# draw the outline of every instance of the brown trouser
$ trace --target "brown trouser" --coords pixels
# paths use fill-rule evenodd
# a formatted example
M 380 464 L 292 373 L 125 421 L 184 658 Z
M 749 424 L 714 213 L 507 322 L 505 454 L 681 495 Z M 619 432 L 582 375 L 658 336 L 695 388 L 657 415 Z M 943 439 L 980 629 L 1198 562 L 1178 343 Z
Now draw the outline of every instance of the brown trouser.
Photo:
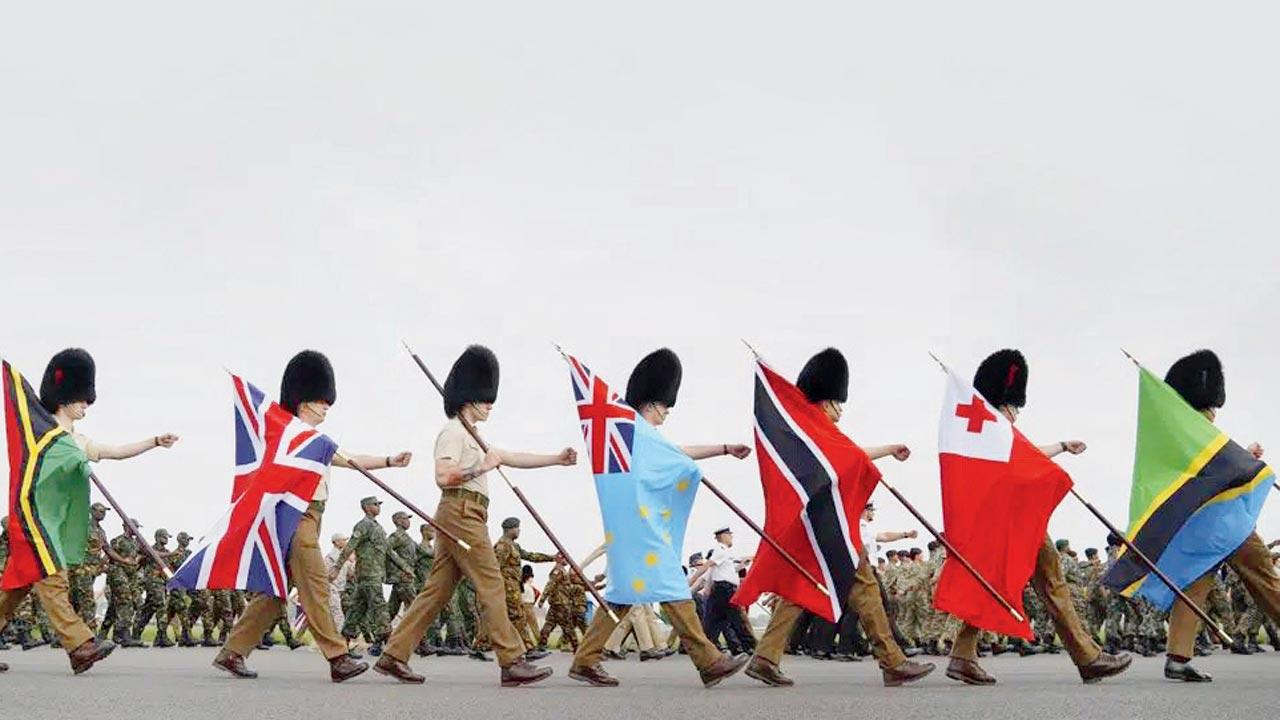
M 64 570 L 28 586 L 11 590 L 0 591 L 0 632 L 2 632 L 28 594 L 34 592 L 59 638 L 61 646 L 69 653 L 95 637 L 92 632 L 71 605 L 68 579 Z
M 317 647 L 326 659 L 332 660 L 345 654 L 348 647 L 335 626 L 330 610 L 328 571 L 319 547 L 319 535 L 323 509 L 319 503 L 313 503 L 300 521 L 291 542 L 287 562 L 289 578 L 297 590 L 299 600 L 306 615 L 309 629 Z M 224 648 L 247 658 L 259 643 L 267 629 L 275 624 L 284 607 L 284 601 L 272 595 L 258 594 L 248 605 L 232 627 Z
M 690 658 L 698 670 L 705 670 L 722 658 L 722 652 L 705 636 L 694 602 L 690 600 L 661 603 L 676 634 L 683 640 Z M 572 667 L 593 667 L 601 661 L 606 643 L 618 623 L 610 617 L 607 608 L 598 608 L 590 625 L 573 659 Z M 613 605 L 614 612 L 620 619 L 629 612 L 631 606 Z M 633 622 L 641 622 L 637 617 Z
M 1246 540 L 1226 561 L 1238 574 L 1257 606 L 1274 622 L 1280 623 L 1280 580 L 1264 542 L 1255 531 Z M 1200 621 L 1193 611 L 1180 600 L 1176 600 L 1169 617 L 1168 654 L 1188 658 L 1193 657 L 1195 638 L 1199 631 Z M 1184 590 L 1186 594 L 1198 607 L 1205 608 L 1206 599 L 1214 584 L 1213 573 L 1209 572 Z
M 1034 589 L 1043 601 L 1072 660 L 1079 668 L 1088 665 L 1099 657 L 1101 649 L 1087 631 L 1077 613 L 1061 568 L 1060 557 L 1051 539 L 1046 535 L 1038 552 L 1034 573 L 1031 580 Z M 977 660 L 977 645 L 982 631 L 966 622 L 959 632 L 954 643 L 951 657 L 973 661 Z
M 893 637 L 887 614 L 882 602 L 880 591 L 872 563 L 863 557 L 859 563 L 849 597 L 849 602 L 853 611 L 857 613 L 864 631 L 872 643 L 874 654 L 882 668 L 896 667 L 907 659 Z M 779 664 L 793 629 L 803 613 L 802 608 L 780 597 L 769 624 L 756 649 L 756 655 L 775 664 Z
M 453 595 L 455 587 L 464 575 L 473 584 L 480 613 L 480 628 L 487 629 L 489 641 L 496 653 L 499 665 L 505 668 L 517 663 L 525 653 L 524 643 L 508 615 L 504 580 L 500 571 L 487 528 L 488 511 L 485 505 L 474 499 L 447 494 L 441 496 L 434 521 L 472 547 L 467 552 L 442 533 L 437 534 L 435 560 L 423 587 L 405 613 L 384 648 L 384 654 L 404 663 Z

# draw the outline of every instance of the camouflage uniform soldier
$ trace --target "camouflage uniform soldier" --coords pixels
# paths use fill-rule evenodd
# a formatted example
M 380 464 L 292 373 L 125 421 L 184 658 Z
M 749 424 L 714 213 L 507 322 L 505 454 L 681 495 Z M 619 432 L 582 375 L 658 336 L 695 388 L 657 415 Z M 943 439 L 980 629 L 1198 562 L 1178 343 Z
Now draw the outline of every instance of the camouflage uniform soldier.
M 184 647 L 196 645 L 191 638 L 191 615 L 187 612 L 188 598 L 188 591 L 180 588 L 168 590 L 168 599 L 161 618 L 161 626 L 167 630 L 174 620 L 178 620 L 181 630 L 178 644 Z M 189 544 L 192 538 L 187 532 L 183 531 L 176 536 L 177 547 L 169 556 L 167 562 L 171 571 L 176 571 L 191 555 Z
M 925 575 L 926 569 L 922 559 L 923 552 L 919 547 L 910 549 L 907 561 L 903 563 L 898 578 L 898 585 L 901 598 L 899 605 L 899 620 L 900 628 L 912 645 L 920 644 L 926 613 L 927 583 Z
M 409 535 L 407 531 L 410 525 L 410 514 L 399 510 L 391 516 L 396 529 L 388 538 L 386 575 L 391 581 L 392 588 L 388 605 L 388 616 L 391 621 L 398 616 L 402 606 L 407 607 L 417 593 L 415 586 L 416 578 L 415 562 L 417 557 L 418 546 Z
M 400 568 L 402 561 L 397 554 L 394 561 L 388 551 L 388 536 L 375 517 L 380 513 L 381 501 L 370 495 L 360 501 L 365 517 L 355 525 L 350 539 L 337 560 L 337 564 L 340 568 L 353 553 L 356 557 L 355 580 L 350 610 L 344 609 L 346 617 L 341 634 L 349 640 L 354 639 L 363 631 L 371 644 L 369 654 L 375 657 L 381 655 L 382 647 L 390 632 L 386 604 L 382 588 L 385 581 L 388 563 L 393 563 L 404 572 L 412 574 L 412 568 L 406 564 Z
M 211 601 L 208 605 L 202 618 L 202 622 L 206 627 L 206 638 L 212 628 L 218 628 L 218 644 L 225 643 L 230 628 L 234 623 L 236 615 L 234 607 L 234 591 L 229 589 L 217 589 L 211 591 Z
M 1159 610 L 1144 598 L 1139 596 L 1131 599 L 1134 615 L 1137 619 L 1135 633 L 1137 646 L 1135 650 L 1145 657 L 1152 657 L 1159 654 L 1159 647 L 1163 630 L 1163 620 Z
M 158 567 L 148 558 L 139 572 L 141 577 L 140 587 L 145 593 L 145 599 L 142 603 L 133 626 L 133 636 L 140 640 L 144 629 L 153 617 L 158 620 L 155 647 L 172 647 L 173 643 L 169 638 L 165 620 L 165 609 L 167 605 L 167 599 L 165 587 L 166 577 L 163 569 Z M 163 560 L 172 554 L 167 545 L 170 536 L 166 529 L 160 528 L 155 531 L 153 548 Z
M 546 651 L 551 633 L 558 627 L 561 632 L 561 642 L 566 642 L 575 653 L 579 647 L 573 615 L 574 611 L 572 604 L 572 584 L 576 578 L 565 570 L 565 560 L 558 556 L 537 605 L 548 605 L 548 611 L 538 639 L 538 648 Z
M 527 660 L 535 660 L 546 656 L 546 652 L 538 649 L 539 645 L 527 623 L 522 597 L 521 562 L 553 562 L 556 557 L 542 553 L 529 552 L 522 549 L 516 541 L 520 534 L 520 522 L 518 518 L 510 517 L 502 522 L 503 536 L 494 544 L 494 550 L 500 572 L 503 576 L 508 617 L 512 622 L 525 645 Z
M 1031 622 L 1034 636 L 1045 652 L 1053 654 L 1060 653 L 1060 648 L 1055 643 L 1056 628 L 1051 617 L 1042 601 L 1029 582 L 1024 589 L 1023 598 L 1024 608 Z
M 91 507 L 91 525 L 86 544 L 86 550 L 83 562 L 68 569 L 69 595 L 72 606 L 91 630 L 97 630 L 96 603 L 93 587 L 96 577 L 105 571 L 107 558 L 104 554 L 108 544 L 106 534 L 100 524 L 108 511 L 108 507 L 100 503 L 94 503 Z
M 930 654 L 940 655 L 942 638 L 946 628 L 947 614 L 939 611 L 934 607 L 934 596 L 946 555 L 945 548 L 935 539 L 928 544 L 929 557 L 925 564 L 924 580 L 926 591 L 926 616 L 922 630 L 921 642 Z
M 193 628 L 196 621 L 201 622 L 203 634 L 200 645 L 204 647 L 218 647 L 219 644 L 215 636 L 216 627 L 213 610 L 215 605 L 214 591 L 205 589 L 192 591 L 189 596 L 190 601 L 186 613 L 186 624 L 188 628 Z
M 133 623 L 139 599 L 139 544 L 126 530 L 108 543 L 112 550 L 121 558 L 123 562 L 113 562 L 107 570 L 107 584 L 110 595 L 107 616 L 104 620 L 104 627 L 109 619 L 114 627 L 114 639 L 122 647 L 141 647 L 145 646 L 133 635 Z M 142 527 L 134 520 L 135 527 Z
M 1083 618 L 1090 633 L 1094 636 L 1095 640 L 1101 641 L 1103 624 L 1106 616 L 1108 592 L 1101 584 L 1100 580 L 1104 570 L 1104 565 L 1100 562 L 1097 549 L 1092 547 L 1085 550 L 1086 561 L 1082 567 L 1086 586 L 1086 602 L 1088 611 Z
M 1089 611 L 1087 596 L 1087 581 L 1084 571 L 1079 562 L 1075 551 L 1070 548 L 1070 542 L 1066 539 L 1059 539 L 1055 544 L 1059 556 L 1059 560 L 1072 602 L 1078 616 L 1083 620 L 1088 617 Z M 1093 634 L 1092 629 L 1086 624 L 1087 629 Z

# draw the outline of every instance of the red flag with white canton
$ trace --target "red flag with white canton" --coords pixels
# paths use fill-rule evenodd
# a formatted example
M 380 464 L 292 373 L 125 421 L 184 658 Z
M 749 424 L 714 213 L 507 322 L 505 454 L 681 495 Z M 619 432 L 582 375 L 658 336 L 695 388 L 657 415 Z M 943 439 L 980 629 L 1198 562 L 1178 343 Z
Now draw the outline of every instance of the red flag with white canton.
M 980 628 L 1001 634 L 1034 639 L 1022 602 L 1023 591 L 1034 570 L 1037 556 L 1045 538 L 1050 515 L 1073 484 L 1067 473 L 1030 442 L 971 386 L 949 370 L 939 429 L 939 455 L 945 535 L 957 549 L 1025 619 L 1019 623 L 960 563 L 948 556 L 935 592 L 934 606 Z

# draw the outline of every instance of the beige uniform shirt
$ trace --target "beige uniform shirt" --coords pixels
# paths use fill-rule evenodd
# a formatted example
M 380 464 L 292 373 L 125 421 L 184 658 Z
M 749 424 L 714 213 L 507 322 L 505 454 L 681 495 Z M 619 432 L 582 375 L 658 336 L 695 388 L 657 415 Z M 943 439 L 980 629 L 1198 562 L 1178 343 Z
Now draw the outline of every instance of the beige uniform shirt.
M 323 473 L 321 480 L 313 496 L 313 501 L 318 502 L 324 502 L 328 500 L 329 479 L 331 466 L 326 466 Z
M 464 470 L 477 465 L 483 460 L 484 454 L 476 440 L 469 434 L 457 416 L 448 421 L 437 436 L 433 457 L 437 460 L 446 460 L 454 463 Z M 456 487 L 489 496 L 487 473 L 476 477 L 461 485 Z
M 97 445 L 85 435 L 73 432 L 71 434 L 73 439 L 80 448 L 85 454 L 89 461 L 97 463 L 100 459 L 100 451 Z

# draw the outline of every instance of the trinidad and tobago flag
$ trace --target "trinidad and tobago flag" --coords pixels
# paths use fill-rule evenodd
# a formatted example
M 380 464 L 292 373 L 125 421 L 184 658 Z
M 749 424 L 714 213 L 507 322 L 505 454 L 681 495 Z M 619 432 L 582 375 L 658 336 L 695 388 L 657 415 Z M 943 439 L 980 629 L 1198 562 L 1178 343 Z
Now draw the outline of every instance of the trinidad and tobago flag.
M 862 546 L 858 525 L 861 514 L 881 475 L 863 450 L 840 431 L 819 406 L 808 401 L 802 391 L 762 362 L 757 361 L 754 391 L 755 440 L 766 510 L 765 530 L 813 576 L 822 580 L 832 594 L 826 595 L 767 544 L 761 545 L 748 573 L 731 601 L 746 608 L 765 592 L 772 592 L 835 623 L 850 593 Z

